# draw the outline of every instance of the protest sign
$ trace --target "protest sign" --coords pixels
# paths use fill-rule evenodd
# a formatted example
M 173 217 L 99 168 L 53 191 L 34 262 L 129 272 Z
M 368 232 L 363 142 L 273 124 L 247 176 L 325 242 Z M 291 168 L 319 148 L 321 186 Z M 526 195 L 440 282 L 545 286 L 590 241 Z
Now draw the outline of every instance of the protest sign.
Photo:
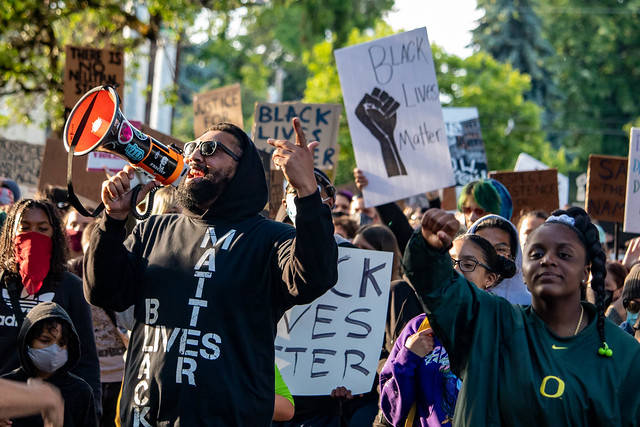
M 477 108 L 473 107 L 466 108 L 444 108 L 442 109 L 446 130 L 447 138 L 454 176 L 456 181 L 456 186 L 461 187 L 470 182 L 479 180 L 487 177 L 488 169 L 486 155 L 480 127 L 479 117 Z
M 294 307 L 285 313 L 278 325 L 278 332 L 275 342 L 276 362 L 287 385 L 293 395 L 329 395 L 337 386 L 344 386 L 354 394 L 370 392 L 374 380 L 383 340 L 393 259 L 393 253 L 339 247 L 338 270 L 338 282 L 333 288 L 310 304 Z
M 549 169 L 550 167 L 537 159 L 525 153 L 519 153 L 514 170 L 519 172 L 523 171 L 544 170 Z M 558 190 L 559 206 L 566 206 L 569 202 L 569 178 L 565 175 L 558 173 L 557 179 L 558 183 Z
M 367 177 L 369 184 L 363 189 L 366 206 L 375 206 L 401 199 L 417 194 L 452 186 L 455 182 L 439 96 L 439 92 L 431 49 L 425 27 L 369 42 L 336 50 L 335 54 L 352 141 L 357 164 Z
M 308 142 L 319 141 L 320 145 L 316 149 L 314 155 L 314 166 L 324 170 L 334 169 L 337 165 L 339 149 L 337 141 L 342 105 L 336 104 L 278 103 L 274 104 L 264 103 L 255 103 L 254 122 L 252 133 L 253 140 L 258 149 L 271 154 L 275 148 L 267 143 L 268 138 L 288 140 L 295 143 L 295 133 L 291 122 L 293 117 L 299 117 L 303 129 Z M 274 170 L 275 166 L 271 161 L 271 168 Z
M 196 95 L 193 97 L 194 119 L 194 134 L 197 137 L 201 136 L 211 125 L 221 122 L 226 122 L 234 124 L 243 129 L 243 120 L 241 98 L 241 88 L 239 84 L 235 84 Z
M 0 137 L 0 153 L 3 153 L 0 157 L 0 177 L 4 177 L 13 181 L 20 185 L 34 188 L 37 186 L 45 147 L 39 144 L 32 144 L 24 142 L 12 141 Z
M 511 196 L 513 204 L 513 214 L 511 220 L 512 223 L 516 224 L 523 213 L 534 210 L 541 210 L 550 213 L 558 208 L 558 192 L 557 169 L 548 169 L 542 170 L 518 172 L 490 172 L 489 177 L 502 183 L 507 189 Z
M 116 91 L 122 100 L 125 81 L 124 76 L 124 55 L 122 50 L 112 49 L 97 49 L 90 47 L 67 46 L 64 79 L 64 106 L 69 112 L 84 94 L 96 86 L 107 84 L 117 86 Z
M 640 233 L 640 128 L 632 128 L 630 134 L 630 138 L 628 162 L 627 170 L 628 174 L 626 189 L 623 232 Z
M 627 172 L 627 158 L 618 156 L 590 155 L 588 162 L 587 179 L 586 210 L 592 219 L 622 223 L 624 220 L 625 200 L 625 196 Z

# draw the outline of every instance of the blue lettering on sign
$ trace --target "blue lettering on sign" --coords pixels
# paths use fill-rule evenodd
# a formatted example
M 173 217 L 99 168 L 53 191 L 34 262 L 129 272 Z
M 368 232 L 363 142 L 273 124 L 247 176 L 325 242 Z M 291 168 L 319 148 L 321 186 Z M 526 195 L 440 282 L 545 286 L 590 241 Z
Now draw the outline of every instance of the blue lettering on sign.
M 134 144 L 128 144 L 126 148 L 125 149 L 125 154 L 132 160 L 136 162 L 140 162 L 144 157 L 144 150 L 141 149 L 138 145 Z

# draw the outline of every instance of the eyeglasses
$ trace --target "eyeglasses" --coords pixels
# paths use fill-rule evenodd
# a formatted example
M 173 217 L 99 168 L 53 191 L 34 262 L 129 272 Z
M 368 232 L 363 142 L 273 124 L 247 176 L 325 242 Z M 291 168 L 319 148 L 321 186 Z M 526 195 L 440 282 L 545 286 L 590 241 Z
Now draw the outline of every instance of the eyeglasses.
M 464 259 L 460 260 L 456 259 L 452 259 L 454 264 L 454 268 L 457 264 L 462 272 L 472 272 L 476 269 L 477 265 L 479 265 L 485 268 L 491 273 L 492 269 L 486 265 L 476 260 L 472 259 Z
M 236 154 L 223 144 L 218 141 L 213 140 L 209 141 L 193 141 L 187 142 L 184 146 L 184 157 L 191 156 L 196 150 L 200 149 L 201 154 L 206 157 L 213 155 L 218 147 L 219 147 L 227 154 L 233 159 L 237 162 L 239 162 L 239 158 Z
M 630 300 L 627 299 L 623 300 L 623 305 L 625 309 L 632 313 L 636 313 L 640 312 L 640 302 L 636 300 Z

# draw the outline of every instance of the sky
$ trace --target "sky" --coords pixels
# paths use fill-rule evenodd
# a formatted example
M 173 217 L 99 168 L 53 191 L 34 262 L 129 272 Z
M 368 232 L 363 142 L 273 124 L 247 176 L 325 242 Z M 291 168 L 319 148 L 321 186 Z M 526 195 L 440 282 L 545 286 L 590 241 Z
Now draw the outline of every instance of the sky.
M 477 21 L 483 14 L 476 10 L 476 0 L 395 0 L 395 12 L 390 13 L 386 20 L 395 30 L 410 30 L 426 26 L 430 42 L 438 45 L 444 48 L 445 52 L 465 58 L 472 54 L 471 49 L 464 47 L 471 42 L 471 30 L 477 26 Z

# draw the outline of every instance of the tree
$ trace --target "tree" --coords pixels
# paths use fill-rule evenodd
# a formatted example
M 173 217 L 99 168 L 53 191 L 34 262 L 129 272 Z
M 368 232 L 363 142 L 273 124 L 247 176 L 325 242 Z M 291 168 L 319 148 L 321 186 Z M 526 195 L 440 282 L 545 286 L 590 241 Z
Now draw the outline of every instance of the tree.
M 549 67 L 549 61 L 555 54 L 553 47 L 542 35 L 542 21 L 534 9 L 534 2 L 530 0 L 478 0 L 478 8 L 484 9 L 485 14 L 480 20 L 478 27 L 473 30 L 473 42 L 476 52 L 482 51 L 491 54 L 497 61 L 510 64 L 522 73 L 528 74 L 531 78 L 531 87 L 525 94 L 525 99 L 533 101 L 544 108 L 546 114 L 544 122 L 546 126 L 553 121 L 553 105 L 561 96 L 553 80 L 551 71 Z
M 307 57 L 313 46 L 327 39 L 339 40 L 353 28 L 363 30 L 372 25 L 374 17 L 379 17 L 393 5 L 393 0 L 359 0 L 347 2 L 340 0 L 323 1 L 311 0 L 298 1 L 284 0 L 276 0 L 254 7 L 236 16 L 243 31 L 238 34 L 233 33 L 228 12 L 213 12 L 210 20 L 211 26 L 207 31 L 210 36 L 204 43 L 184 46 L 179 92 L 180 100 L 174 125 L 178 135 L 192 135 L 191 99 L 194 94 L 238 81 L 242 86 L 243 113 L 245 118 L 245 127 L 250 128 L 254 102 L 266 100 L 268 87 L 274 85 L 277 75 L 283 75 L 281 100 L 289 101 L 300 100 L 303 96 L 308 70 L 302 58 Z
M 567 163 L 564 150 L 555 151 L 545 139 L 545 133 L 541 123 L 542 107 L 531 101 L 526 101 L 524 95 L 530 90 L 530 77 L 516 70 L 509 64 L 502 64 L 486 53 L 477 53 L 465 59 L 445 53 L 436 45 L 433 49 L 440 91 L 444 99 L 443 106 L 459 107 L 464 106 L 474 106 L 478 108 L 483 138 L 489 167 L 495 170 L 512 170 L 518 155 L 523 152 L 529 154 L 550 166 L 558 168 L 562 172 L 566 172 L 571 165 Z
M 639 117 L 640 101 L 636 95 L 640 80 L 640 30 L 637 25 L 640 1 L 636 0 L 601 3 L 572 0 L 540 0 L 539 13 L 543 20 L 545 37 L 550 41 L 557 53 L 554 75 L 560 89 L 565 96 L 556 108 L 558 118 L 551 131 L 561 135 L 567 149 L 576 152 L 580 157 L 581 166 L 586 166 L 588 155 L 592 153 L 627 155 L 629 134 L 623 127 Z
M 153 0 L 142 2 L 123 2 L 119 0 L 6 0 L 0 10 L 0 96 L 11 95 L 19 113 L 28 118 L 30 110 L 30 104 L 36 96 L 46 96 L 46 104 L 52 126 L 59 131 L 62 127 L 63 105 L 62 98 L 65 51 L 65 45 L 90 45 L 94 47 L 119 46 L 129 51 L 146 40 L 150 42 L 152 56 L 154 43 L 158 40 L 161 27 L 172 29 L 175 35 L 179 36 L 187 26 L 191 25 L 196 15 L 203 8 L 203 3 L 195 0 L 187 0 L 183 2 L 167 2 L 160 0 Z M 207 7 L 223 9 L 236 8 L 242 5 L 239 1 L 223 0 L 210 0 L 206 2 Z M 146 19 L 139 16 L 136 9 L 143 4 L 149 14 Z M 133 31 L 134 37 L 124 37 L 125 27 Z

